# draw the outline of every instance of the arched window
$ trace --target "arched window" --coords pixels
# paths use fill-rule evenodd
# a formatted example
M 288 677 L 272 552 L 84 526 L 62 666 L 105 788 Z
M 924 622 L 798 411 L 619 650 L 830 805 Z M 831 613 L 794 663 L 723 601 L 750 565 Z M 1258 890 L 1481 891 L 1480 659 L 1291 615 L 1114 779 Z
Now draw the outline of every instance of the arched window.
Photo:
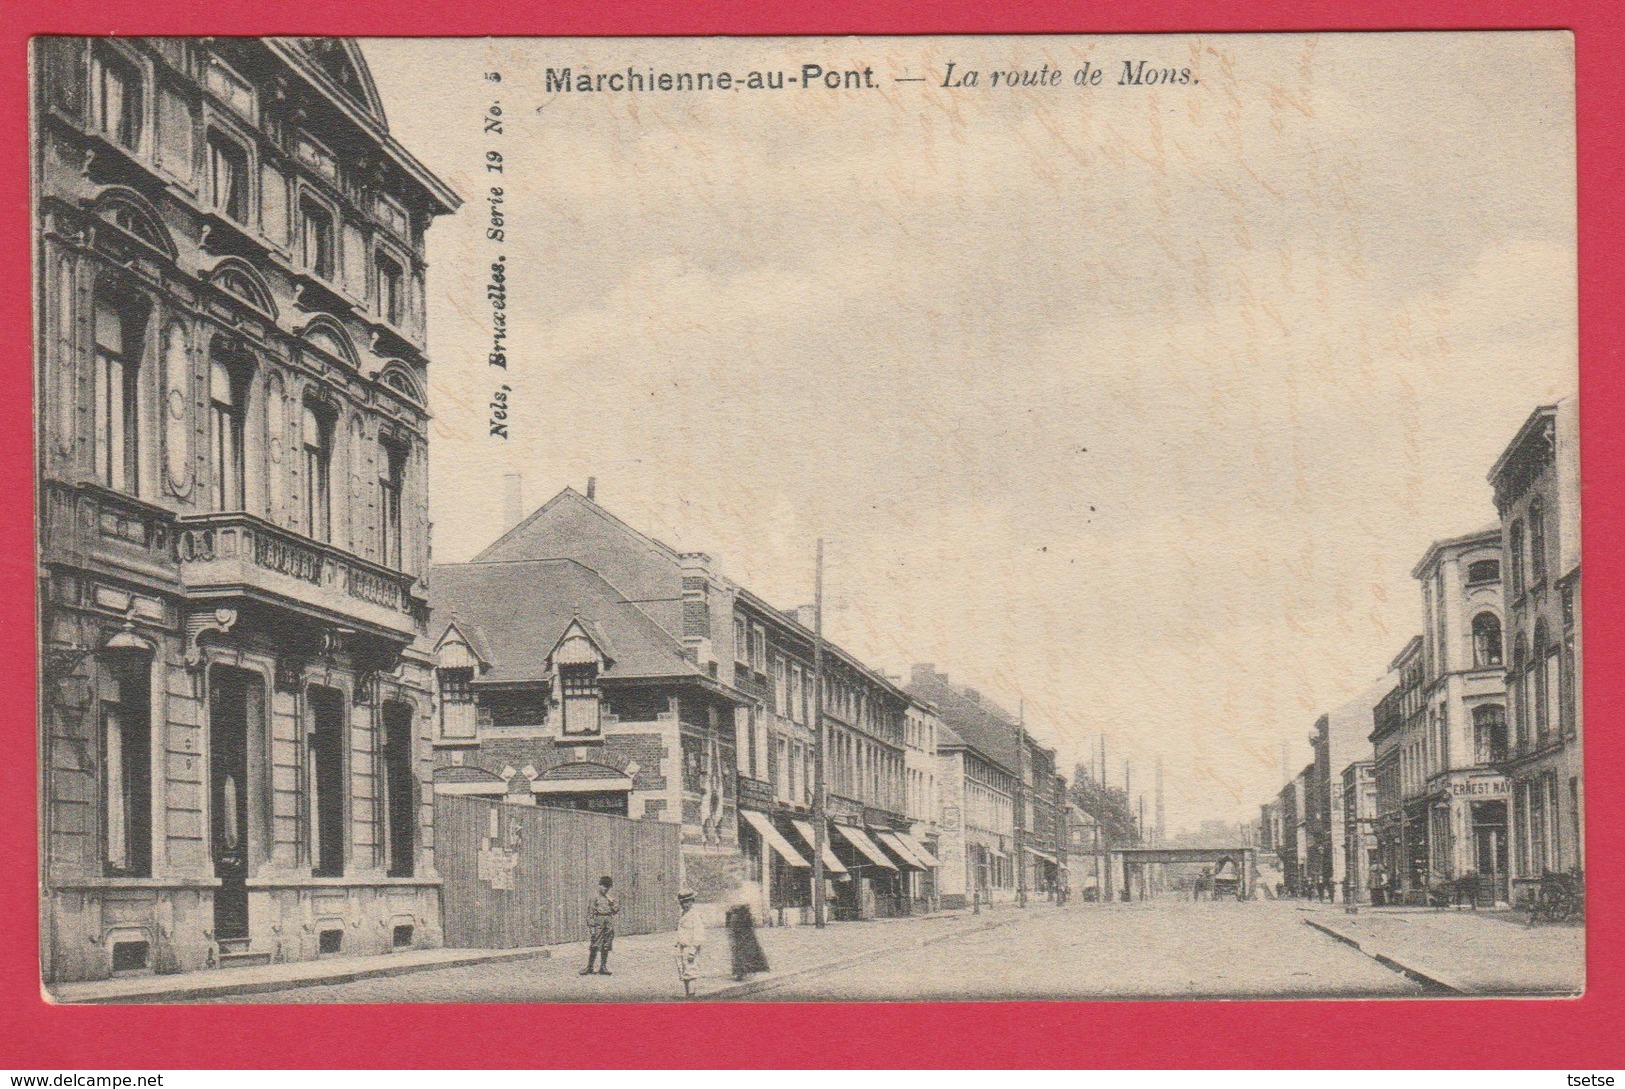
M 324 542 L 331 540 L 331 468 L 333 441 L 333 417 L 331 413 L 307 400 L 303 409 L 301 439 L 303 446 L 306 507 L 305 529 L 311 538 Z
M 251 362 L 217 341 L 211 349 L 210 360 L 211 442 L 211 464 L 212 502 L 216 511 L 237 511 L 245 509 L 245 457 L 244 452 L 246 405 L 248 397 L 248 385 L 252 371 Z
M 1475 764 L 1482 766 L 1496 765 L 1507 759 L 1507 728 L 1504 708 L 1498 705 L 1476 707 L 1473 712 L 1475 752 Z
M 1477 615 L 1472 622 L 1472 631 L 1475 668 L 1482 669 L 1502 666 L 1503 660 L 1502 638 L 1500 621 L 1493 613 L 1485 612 Z
M 139 373 L 144 351 L 147 305 L 110 287 L 98 288 L 95 310 L 96 362 L 94 380 L 95 428 L 94 455 L 97 478 L 105 485 L 134 495 L 140 493 L 139 464 L 142 445 L 140 439 Z

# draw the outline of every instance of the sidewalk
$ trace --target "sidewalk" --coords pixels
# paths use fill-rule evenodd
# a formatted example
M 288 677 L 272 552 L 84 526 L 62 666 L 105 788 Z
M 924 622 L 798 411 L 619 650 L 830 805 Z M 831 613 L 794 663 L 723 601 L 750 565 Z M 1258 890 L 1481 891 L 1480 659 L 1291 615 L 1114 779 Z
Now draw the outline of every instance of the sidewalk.
M 47 1000 L 65 1004 L 123 1002 L 179 1003 L 226 995 L 255 994 L 315 984 L 339 984 L 366 978 L 382 978 L 432 970 L 546 957 L 547 949 L 532 948 L 512 950 L 435 949 L 410 951 L 363 957 L 335 957 L 303 962 L 158 975 L 145 975 L 105 980 L 51 985 L 42 988 Z
M 1581 994 L 1585 979 L 1585 928 L 1567 925 L 1526 926 L 1524 916 L 1505 911 L 1361 908 L 1357 914 L 1349 914 L 1340 906 L 1302 904 L 1298 909 L 1304 922 L 1441 991 L 1465 995 L 1568 996 Z
M 57 1002 L 179 1003 L 184 1002 L 244 1002 L 248 1003 L 477 1001 L 486 1002 L 673 1001 L 684 998 L 673 955 L 674 935 L 669 933 L 617 937 L 609 975 L 580 976 L 587 954 L 586 941 L 535 949 L 490 951 L 449 949 L 59 985 L 50 990 Z M 731 977 L 726 932 L 719 926 L 708 926 L 693 997 L 723 1001 L 774 988 L 791 979 L 864 961 L 892 950 L 918 947 L 1007 924 L 1036 912 L 1056 910 L 1052 904 L 1037 904 L 1024 913 L 1012 905 L 985 906 L 980 916 L 964 911 L 863 922 L 831 922 L 823 931 L 810 926 L 761 928 L 756 931 L 772 970 L 740 983 Z

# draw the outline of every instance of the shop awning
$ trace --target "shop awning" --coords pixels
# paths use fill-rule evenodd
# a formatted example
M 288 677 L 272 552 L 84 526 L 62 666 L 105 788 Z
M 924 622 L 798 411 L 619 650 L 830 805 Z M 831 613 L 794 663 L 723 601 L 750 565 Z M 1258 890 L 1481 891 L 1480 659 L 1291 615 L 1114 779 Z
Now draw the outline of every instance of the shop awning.
M 918 840 L 909 833 L 905 832 L 897 832 L 897 836 L 927 867 L 936 868 L 940 866 L 940 861 Z
M 927 868 L 899 839 L 896 834 L 889 831 L 875 830 L 870 834 L 892 852 L 907 867 L 917 870 L 923 870 Z
M 843 874 L 849 872 L 833 852 L 826 837 L 823 853 L 824 867 L 829 872 Z M 810 850 L 815 849 L 815 830 L 809 822 L 792 818 L 790 822 L 804 840 Z
M 1039 850 L 1030 846 L 1024 845 L 1025 849 L 1028 853 L 1052 864 L 1059 865 L 1057 858 L 1052 855 Z
M 872 841 L 863 830 L 840 824 L 832 825 L 849 843 L 874 864 L 894 871 L 898 867 L 889 860 L 879 846 Z
M 765 814 L 750 810 L 741 809 L 739 813 L 782 858 L 791 866 L 805 868 L 811 865 L 776 828 Z

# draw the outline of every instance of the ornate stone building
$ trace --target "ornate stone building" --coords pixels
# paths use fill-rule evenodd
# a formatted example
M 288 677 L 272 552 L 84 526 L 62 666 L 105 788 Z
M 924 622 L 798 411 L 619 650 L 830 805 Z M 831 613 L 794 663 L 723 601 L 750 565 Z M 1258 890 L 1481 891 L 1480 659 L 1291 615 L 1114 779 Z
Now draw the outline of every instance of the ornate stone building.
M 1572 398 L 1534 410 L 1489 473 L 1502 528 L 1502 557 L 1508 653 L 1506 684 L 1510 726 L 1502 768 L 1508 780 L 1509 813 L 1508 830 L 1516 901 L 1525 901 L 1536 892 L 1544 872 L 1582 871 L 1584 867 L 1583 664 L 1581 582 L 1579 427 L 1576 401 Z
M 423 231 L 459 199 L 394 140 L 359 48 L 337 39 L 41 39 L 34 46 L 36 361 L 41 670 L 39 733 L 42 972 L 52 982 L 435 945 L 440 929 L 429 778 L 430 661 L 426 652 L 428 554 Z

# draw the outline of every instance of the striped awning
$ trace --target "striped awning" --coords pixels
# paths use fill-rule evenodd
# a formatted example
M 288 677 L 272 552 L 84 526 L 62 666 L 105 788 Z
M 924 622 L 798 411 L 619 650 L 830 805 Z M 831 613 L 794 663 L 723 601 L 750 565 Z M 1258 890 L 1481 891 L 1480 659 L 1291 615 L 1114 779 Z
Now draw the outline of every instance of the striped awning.
M 884 853 L 881 848 L 872 841 L 863 830 L 836 823 L 832 825 L 842 837 L 875 865 L 895 871 L 898 867 Z
M 769 844 L 789 865 L 800 868 L 807 868 L 811 865 L 779 831 L 765 814 L 750 810 L 741 809 L 739 813 L 758 833 L 765 843 Z
M 823 850 L 823 860 L 826 871 L 841 874 L 849 872 L 832 851 L 827 835 Z M 797 819 L 791 819 L 790 823 L 804 840 L 810 851 L 815 849 L 815 830 L 809 822 Z
M 897 836 L 928 868 L 936 868 L 940 866 L 940 862 L 926 846 L 908 832 L 897 832 Z
M 891 850 L 898 860 L 911 869 L 922 870 L 928 868 L 900 840 L 897 835 L 888 830 L 875 830 L 870 834 L 887 848 Z

